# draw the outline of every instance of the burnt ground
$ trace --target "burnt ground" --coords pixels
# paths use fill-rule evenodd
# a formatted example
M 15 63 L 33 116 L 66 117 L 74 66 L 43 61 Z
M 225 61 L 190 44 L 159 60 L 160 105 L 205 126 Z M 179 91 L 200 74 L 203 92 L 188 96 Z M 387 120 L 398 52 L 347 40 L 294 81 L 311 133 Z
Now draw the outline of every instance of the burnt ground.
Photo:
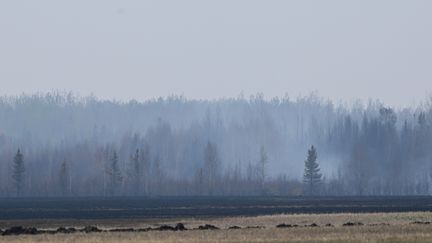
M 404 196 L 402 197 L 318 197 L 314 198 L 300 197 L 165 197 L 151 198 L 141 197 L 89 198 L 6 198 L 0 199 L 0 220 L 72 219 L 78 219 L 82 220 L 89 219 L 148 219 L 157 218 L 166 219 L 199 217 L 203 218 L 213 217 L 248 216 L 279 214 L 298 214 L 347 213 L 396 212 L 432 211 L 432 197 L 426 196 Z

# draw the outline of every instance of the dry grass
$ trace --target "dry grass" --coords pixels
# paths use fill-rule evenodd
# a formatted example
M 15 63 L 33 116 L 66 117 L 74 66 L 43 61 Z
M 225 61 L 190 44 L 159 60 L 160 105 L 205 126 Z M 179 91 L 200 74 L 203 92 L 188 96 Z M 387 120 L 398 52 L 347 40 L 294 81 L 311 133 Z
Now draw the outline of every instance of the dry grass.
M 166 223 L 183 222 L 189 228 L 194 228 L 202 224 L 209 223 L 219 227 L 223 230 L 192 231 L 178 232 L 165 231 L 161 232 L 156 231 L 137 233 L 94 233 L 88 234 L 80 233 L 67 235 L 61 234 L 52 235 L 20 236 L 10 236 L 0 237 L 0 242 L 284 242 L 288 241 L 309 242 L 391 242 L 432 242 L 432 225 L 412 225 L 412 221 L 432 221 L 432 213 L 426 212 L 424 213 L 392 213 L 360 214 L 331 214 L 309 215 L 282 215 L 251 217 L 238 217 L 214 219 L 187 219 L 171 221 L 163 220 L 142 221 L 138 220 L 130 220 L 110 222 L 106 221 L 93 221 L 96 226 L 103 228 L 110 228 L 114 226 L 131 227 L 142 227 L 153 226 Z M 281 223 L 304 225 L 316 223 L 321 227 L 312 228 L 310 227 L 288 228 L 279 229 L 274 227 Z M 250 226 L 264 226 L 264 229 L 251 229 L 227 230 L 228 227 L 234 225 L 243 227 Z M 362 222 L 365 226 L 356 226 L 346 227 L 341 225 L 347 221 L 356 222 Z M 56 227 L 60 221 L 53 221 L 50 223 L 45 221 L 45 226 Z M 68 224 L 78 226 L 79 220 Z M 336 227 L 323 227 L 328 223 L 332 224 Z M 36 226 L 37 222 L 33 221 L 32 225 Z

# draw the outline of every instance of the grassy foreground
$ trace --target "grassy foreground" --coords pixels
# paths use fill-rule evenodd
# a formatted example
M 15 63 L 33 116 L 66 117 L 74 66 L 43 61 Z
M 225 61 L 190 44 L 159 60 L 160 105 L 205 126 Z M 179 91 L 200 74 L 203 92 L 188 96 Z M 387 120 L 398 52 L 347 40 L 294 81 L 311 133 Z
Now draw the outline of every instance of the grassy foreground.
M 105 220 L 80 222 L 79 220 L 69 222 L 59 221 L 34 221 L 30 222 L 18 221 L 8 221 L 0 222 L 1 226 L 24 223 L 38 227 L 52 228 L 60 226 L 80 226 L 91 223 L 101 228 L 126 227 L 144 227 L 181 222 L 189 229 L 205 224 L 211 224 L 217 226 L 221 230 L 192 230 L 179 232 L 167 231 L 131 232 L 82 233 L 71 234 L 41 235 L 0 236 L 0 242 L 143 242 L 147 241 L 152 242 L 285 242 L 289 241 L 306 242 L 320 242 L 324 241 L 331 242 L 432 242 L 432 223 L 432 212 L 417 213 L 378 213 L 356 214 L 330 214 L 308 215 L 281 215 L 250 217 L 238 217 L 203 219 L 163 220 L 142 221 L 138 220 L 110 221 Z M 284 223 L 294 225 L 299 227 L 285 228 L 276 228 L 276 225 Z M 363 225 L 349 226 L 344 226 L 346 222 L 361 223 Z M 232 226 L 238 226 L 243 229 L 227 229 Z M 309 227 L 313 223 L 317 224 L 317 227 Z M 246 228 L 258 226 L 262 228 Z

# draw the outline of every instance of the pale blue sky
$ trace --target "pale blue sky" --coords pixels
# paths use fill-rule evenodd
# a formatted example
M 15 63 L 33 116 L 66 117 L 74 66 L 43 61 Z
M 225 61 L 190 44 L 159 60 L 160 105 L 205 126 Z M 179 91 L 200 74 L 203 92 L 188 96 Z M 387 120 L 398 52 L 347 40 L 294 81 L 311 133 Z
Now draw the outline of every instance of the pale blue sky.
M 290 1 L 256 1 L 250 0 L 186 1 L 76 0 L 72 1 L 44 0 L 0 1 L 0 94 L 13 94 L 60 89 L 78 92 L 84 95 L 91 93 L 103 98 L 129 99 L 134 98 L 140 100 L 153 97 L 180 93 L 190 98 L 236 97 L 243 91 L 246 96 L 261 91 L 267 97 L 288 93 L 291 97 L 317 90 L 320 95 L 336 100 L 378 98 L 391 105 L 408 105 L 425 97 L 432 89 L 432 1 L 363 0 L 359 1 L 310 1 L 306 0 Z

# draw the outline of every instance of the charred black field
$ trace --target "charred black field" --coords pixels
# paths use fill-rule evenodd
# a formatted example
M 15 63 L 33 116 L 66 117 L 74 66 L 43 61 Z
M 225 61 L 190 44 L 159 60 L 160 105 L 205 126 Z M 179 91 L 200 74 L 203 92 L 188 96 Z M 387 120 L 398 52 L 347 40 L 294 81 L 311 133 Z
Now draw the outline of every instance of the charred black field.
M 348 241 L 353 242 L 430 242 L 432 222 L 432 197 L 423 196 L 384 197 L 379 197 L 151 197 L 104 197 L 42 198 L 9 198 L 0 200 L 0 242 L 136 242 L 285 242 L 289 240 L 300 242 Z
M 346 213 L 369 213 L 392 212 L 421 212 L 432 211 L 432 197 L 426 196 L 406 196 L 398 197 L 391 197 L 272 197 L 159 197 L 155 198 L 139 197 L 117 197 L 102 198 L 96 197 L 64 198 L 14 198 L 0 199 L 0 220 L 69 219 L 142 219 L 163 218 L 167 219 L 186 218 L 204 218 L 271 215 L 276 214 L 323 214 Z

